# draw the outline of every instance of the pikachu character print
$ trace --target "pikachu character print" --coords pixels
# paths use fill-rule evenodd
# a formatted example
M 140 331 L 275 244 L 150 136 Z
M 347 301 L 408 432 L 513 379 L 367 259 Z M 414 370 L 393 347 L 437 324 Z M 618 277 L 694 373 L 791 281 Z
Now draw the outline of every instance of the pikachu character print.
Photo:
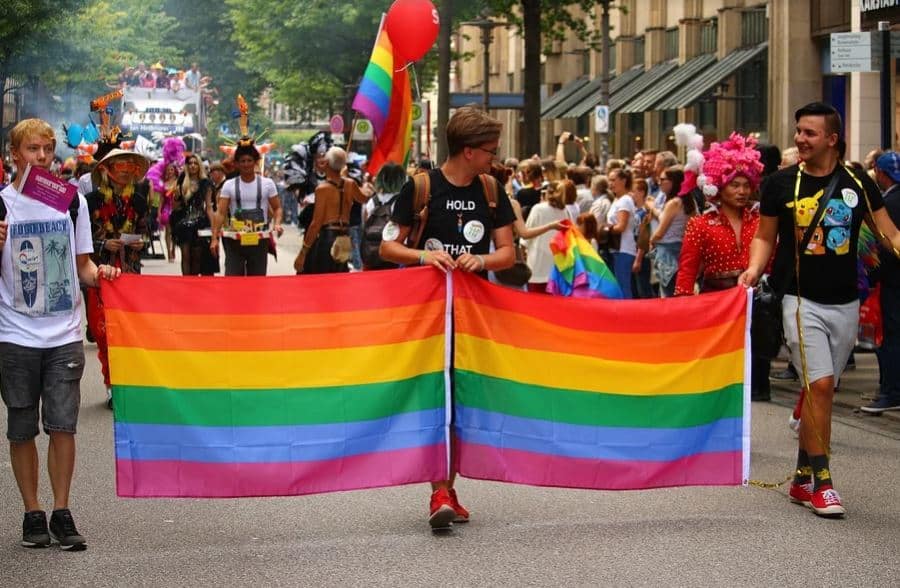
M 853 212 L 853 207 L 858 201 L 856 192 L 850 188 L 842 190 L 842 198 L 832 198 L 826 203 L 824 212 L 821 221 L 814 231 L 803 253 L 807 255 L 825 255 L 830 252 L 834 255 L 845 255 L 850 253 L 850 240 Z M 824 194 L 824 190 L 819 190 L 815 195 L 797 200 L 797 208 L 795 212 L 797 239 L 801 240 L 806 231 L 816 214 L 820 200 Z M 787 206 L 792 209 L 795 203 L 789 202 Z

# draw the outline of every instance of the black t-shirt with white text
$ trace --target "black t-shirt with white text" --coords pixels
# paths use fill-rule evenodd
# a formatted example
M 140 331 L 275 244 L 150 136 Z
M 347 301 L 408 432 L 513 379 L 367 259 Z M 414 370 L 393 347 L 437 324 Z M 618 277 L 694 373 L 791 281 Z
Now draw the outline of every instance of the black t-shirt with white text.
M 464 253 L 477 254 L 486 254 L 490 252 L 492 230 L 514 223 L 514 214 L 509 199 L 494 178 L 489 179 L 497 184 L 497 199 L 495 213 L 491 214 L 480 178 L 476 176 L 468 186 L 458 187 L 450 184 L 439 168 L 429 172 L 431 197 L 429 202 L 428 217 L 418 247 L 427 250 L 444 250 L 455 259 Z M 410 179 L 400 191 L 391 219 L 397 225 L 412 226 L 414 217 L 414 182 Z
M 864 173 L 852 173 L 839 165 L 829 176 L 819 177 L 802 173 L 797 199 L 798 203 L 797 228 L 794 227 L 794 195 L 799 167 L 795 165 L 776 172 L 762 187 L 760 215 L 778 218 L 778 241 L 772 273 L 772 282 L 776 291 L 796 295 L 795 254 L 797 245 L 815 215 L 818 205 L 834 173 L 839 174 L 836 187 L 806 249 L 800 254 L 800 295 L 820 304 L 846 304 L 858 299 L 857 274 L 857 245 L 860 228 L 870 203 L 873 211 L 884 207 L 881 194 L 874 182 Z

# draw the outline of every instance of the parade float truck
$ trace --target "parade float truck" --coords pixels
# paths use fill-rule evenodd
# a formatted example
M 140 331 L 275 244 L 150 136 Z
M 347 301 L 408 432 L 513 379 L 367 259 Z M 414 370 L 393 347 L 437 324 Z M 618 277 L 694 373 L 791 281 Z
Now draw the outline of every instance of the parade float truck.
M 140 135 L 154 140 L 160 137 L 177 135 L 183 137 L 191 136 L 192 140 L 200 142 L 192 151 L 199 152 L 206 132 L 206 116 L 203 99 L 201 92 L 186 88 L 175 90 L 155 88 L 125 87 L 122 99 L 122 115 L 121 128 L 123 132 L 136 136 Z

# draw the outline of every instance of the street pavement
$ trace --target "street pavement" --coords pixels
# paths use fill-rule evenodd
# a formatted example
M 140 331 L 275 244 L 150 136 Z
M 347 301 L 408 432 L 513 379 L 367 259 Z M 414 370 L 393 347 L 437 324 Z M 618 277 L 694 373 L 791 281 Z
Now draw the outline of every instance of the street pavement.
M 431 535 L 426 522 L 429 489 L 424 485 L 290 498 L 221 500 L 119 499 L 115 493 L 112 415 L 106 408 L 95 345 L 86 344 L 87 366 L 84 377 L 72 511 L 90 546 L 81 554 L 56 549 L 29 550 L 19 547 L 22 508 L 5 449 L 0 457 L 0 586 L 372 586 L 442 585 L 689 586 L 897 586 L 900 582 L 900 559 L 897 548 L 900 514 L 896 472 L 900 447 L 900 419 L 893 416 L 867 417 L 851 411 L 878 381 L 871 354 L 860 354 L 857 369 L 843 379 L 834 426 L 832 471 L 849 513 L 844 520 L 826 520 L 788 502 L 786 488 L 710 487 L 610 492 L 529 487 L 460 479 L 458 487 L 462 501 L 472 512 L 472 521 L 448 535 Z M 777 385 L 772 402 L 752 404 L 752 479 L 780 482 L 792 472 L 797 442 L 785 424 L 796 397 L 796 384 Z M 290 229 L 279 243 L 280 255 L 270 274 L 292 274 L 291 262 L 299 247 L 297 232 Z M 178 265 L 154 260 L 146 263 L 147 274 L 176 274 Z M 46 506 L 52 501 L 45 475 L 40 492 Z M 43 453 L 47 438 L 38 441 Z

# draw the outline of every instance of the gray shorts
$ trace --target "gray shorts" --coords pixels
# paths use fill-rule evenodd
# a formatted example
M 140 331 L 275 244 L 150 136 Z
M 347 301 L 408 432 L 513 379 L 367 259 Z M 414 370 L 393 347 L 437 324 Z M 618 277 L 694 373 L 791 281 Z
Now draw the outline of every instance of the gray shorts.
M 801 306 L 801 320 L 808 373 L 809 383 L 833 375 L 836 384 L 843 371 L 855 345 L 858 333 L 859 305 L 858 301 L 840 305 L 824 305 L 802 297 Z M 791 354 L 791 362 L 799 371 L 802 367 L 796 317 L 797 296 L 788 294 L 783 298 L 783 320 L 785 340 Z
M 0 394 L 8 412 L 7 439 L 16 442 L 29 441 L 38 435 L 38 412 L 40 407 L 41 420 L 45 433 L 56 432 L 75 433 L 80 403 L 80 383 L 85 363 L 83 343 L 77 342 L 53 348 L 41 349 L 0 342 Z

